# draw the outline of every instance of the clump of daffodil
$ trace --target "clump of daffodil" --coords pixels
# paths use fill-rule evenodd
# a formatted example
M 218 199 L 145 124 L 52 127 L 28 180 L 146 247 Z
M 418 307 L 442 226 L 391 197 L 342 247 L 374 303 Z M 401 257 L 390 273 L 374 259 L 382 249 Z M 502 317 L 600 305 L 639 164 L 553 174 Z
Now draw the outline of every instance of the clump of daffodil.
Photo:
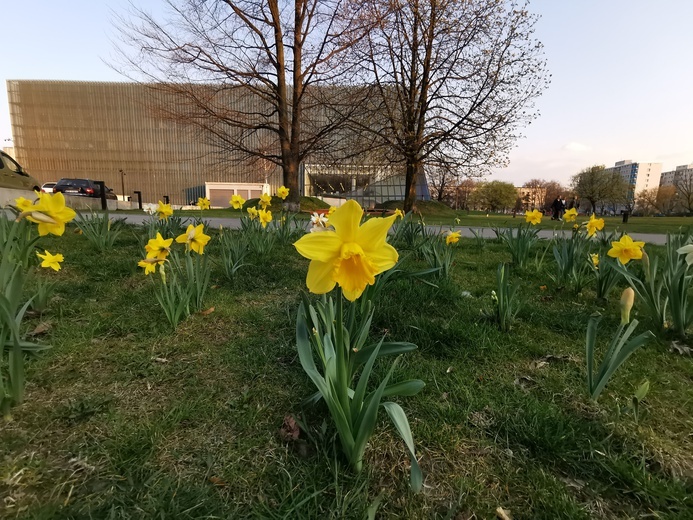
M 180 235 L 175 239 L 177 243 L 186 244 L 186 249 L 191 250 L 201 255 L 204 254 L 204 248 L 211 238 L 209 235 L 204 234 L 204 224 L 200 224 L 196 226 L 189 224 L 186 230 L 186 232 Z
M 630 286 L 623 291 L 620 301 L 621 319 L 621 324 L 624 325 L 628 324 L 630 321 L 630 312 L 633 306 L 634 302 L 635 295 L 634 291 Z
M 354 301 L 360 297 L 367 285 L 375 284 L 375 276 L 394 267 L 398 259 L 398 254 L 394 247 L 386 242 L 387 234 L 395 220 L 396 216 L 371 218 L 361 225 L 362 209 L 356 201 L 349 200 L 333 212 L 330 218 L 330 223 L 334 229 L 319 233 L 307 234 L 294 243 L 299 254 L 311 260 L 306 279 L 307 286 L 310 291 L 317 294 L 324 294 L 330 291 L 338 284 L 347 300 Z
M 642 258 L 643 254 L 642 248 L 644 247 L 645 243 L 641 241 L 634 241 L 627 235 L 623 235 L 620 240 L 611 243 L 612 247 L 608 252 L 608 256 L 618 259 L 623 265 L 627 264 L 630 260 L 638 260 Z
M 452 231 L 447 233 L 446 240 L 446 245 L 448 245 L 455 244 L 459 242 L 461 236 L 461 232 L 459 231 Z
M 598 268 L 599 262 L 599 254 L 597 253 L 593 253 L 589 255 L 592 263 L 595 268 Z
M 56 271 L 60 271 L 61 267 L 60 263 L 64 261 L 63 255 L 59 253 L 54 255 L 44 249 L 45 254 L 41 254 L 38 252 L 36 252 L 38 258 L 42 260 L 40 266 L 43 268 L 50 268 Z
M 170 246 L 172 245 L 173 239 L 164 239 L 158 231 L 156 237 L 149 240 L 145 248 L 147 252 L 147 258 L 156 258 L 162 260 L 166 259 L 166 258 L 170 252 Z
M 229 201 L 233 209 L 237 210 L 241 210 L 246 201 L 245 200 L 241 195 L 235 194 L 234 193 Z
M 576 220 L 578 213 L 576 208 L 571 208 L 566 211 L 563 216 L 563 220 L 566 222 L 571 222 Z
M 585 223 L 587 230 L 588 237 L 592 237 L 596 232 L 602 230 L 604 227 L 605 223 L 603 218 L 596 218 L 594 212 L 590 217 L 589 221 Z
M 540 224 L 543 216 L 543 213 L 535 209 L 534 210 L 525 212 L 525 218 L 526 222 L 535 225 Z
M 284 186 L 282 186 L 278 188 L 277 192 L 277 196 L 283 200 L 284 200 L 288 197 L 289 193 L 289 189 Z
M 271 206 L 271 197 L 269 194 L 263 193 L 260 198 L 259 201 L 260 206 L 264 209 L 265 209 L 269 206 Z
M 260 223 L 261 223 L 263 228 L 266 228 L 267 224 L 271 222 L 272 220 L 272 214 L 270 210 L 267 210 L 263 208 L 258 211 L 258 215 Z
M 688 244 L 676 250 L 679 255 L 685 254 L 686 255 L 685 259 L 686 263 L 690 266 L 693 262 L 693 244 Z
M 163 203 L 162 201 L 158 201 L 158 205 L 156 209 L 156 212 L 160 220 L 166 220 L 173 215 L 173 211 L 171 205 Z
M 39 198 L 37 203 L 29 205 L 25 202 L 18 199 L 16 202 L 21 203 L 26 209 L 19 214 L 17 220 L 24 218 L 38 225 L 38 232 L 40 237 L 49 234 L 60 236 L 64 235 L 65 224 L 75 218 L 76 212 L 72 209 L 66 206 L 64 196 L 59 192 L 55 194 L 43 193 L 38 193 Z
M 394 215 L 396 218 L 400 218 L 403 219 L 405 215 L 403 211 L 397 208 L 397 209 L 394 210 Z
M 211 206 L 211 204 L 210 200 L 205 197 L 199 197 L 197 203 L 198 207 L 199 206 L 200 210 L 209 210 Z
M 164 262 L 165 261 L 157 258 L 146 258 L 138 261 L 138 267 L 144 268 L 144 274 L 147 275 L 156 271 L 156 265 L 163 265 Z M 163 274 L 163 269 L 162 272 Z
M 258 211 L 256 207 L 248 207 L 247 210 L 248 215 L 251 220 L 258 218 Z

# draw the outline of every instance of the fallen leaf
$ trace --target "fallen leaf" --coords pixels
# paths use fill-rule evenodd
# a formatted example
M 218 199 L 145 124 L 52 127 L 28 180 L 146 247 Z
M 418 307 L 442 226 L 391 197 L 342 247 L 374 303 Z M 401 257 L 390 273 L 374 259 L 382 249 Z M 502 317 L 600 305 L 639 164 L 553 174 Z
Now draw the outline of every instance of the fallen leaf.
M 530 368 L 534 370 L 535 369 L 539 369 L 549 365 L 547 364 L 550 364 L 546 361 L 540 360 L 535 360 L 531 362 L 530 363 Z
M 218 477 L 214 476 L 210 476 L 208 479 L 209 482 L 215 486 L 220 487 L 228 487 L 228 484 L 222 479 Z
M 506 510 L 499 506 L 496 510 L 496 515 L 502 520 L 512 520 L 512 516 L 510 514 L 509 510 Z
M 165 358 L 157 357 L 153 357 L 152 360 L 159 363 L 169 363 L 169 360 Z
M 52 327 L 52 323 L 48 322 L 40 322 L 32 332 L 28 333 L 29 336 L 35 336 L 39 335 L 44 334 L 49 331 Z
M 536 385 L 537 384 L 535 380 L 528 376 L 520 376 L 514 380 L 514 384 L 518 386 L 523 390 L 527 391 L 527 389 Z
M 220 285 L 213 285 L 209 288 L 212 289 L 219 289 L 220 287 Z
M 208 315 L 214 312 L 215 311 L 215 307 L 213 306 L 203 311 L 200 311 L 199 314 L 202 315 Z
M 285 442 L 294 441 L 298 440 L 300 433 L 300 429 L 293 416 L 287 415 L 284 419 L 282 426 L 279 431 L 280 438 Z
M 451 366 L 447 368 L 446 373 L 448 373 L 448 374 L 454 371 L 454 367 Z

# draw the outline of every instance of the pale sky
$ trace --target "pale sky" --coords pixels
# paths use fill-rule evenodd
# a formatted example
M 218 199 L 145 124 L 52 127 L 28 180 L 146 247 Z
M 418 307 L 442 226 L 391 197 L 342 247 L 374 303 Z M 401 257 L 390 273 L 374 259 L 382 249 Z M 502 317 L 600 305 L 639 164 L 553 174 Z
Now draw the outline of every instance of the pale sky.
M 536 37 L 543 43 L 552 84 L 536 104 L 542 114 L 524 132 L 510 156 L 510 167 L 494 171 L 491 178 L 522 184 L 533 177 L 568 183 L 572 175 L 592 164 L 611 166 L 618 160 L 629 159 L 640 162 L 662 162 L 664 171 L 672 170 L 678 165 L 693 164 L 693 45 L 690 26 L 693 19 L 693 0 L 531 0 L 530 10 L 542 16 L 537 26 Z M 1 0 L 3 20 L 3 49 L 0 68 L 0 145 L 7 146 L 11 133 L 5 83 L 6 79 L 46 79 L 106 81 L 127 80 L 107 65 L 113 55 L 111 11 L 124 12 L 128 0 L 69 0 L 65 2 Z M 134 3 L 149 10 L 158 11 L 164 0 L 139 0 Z

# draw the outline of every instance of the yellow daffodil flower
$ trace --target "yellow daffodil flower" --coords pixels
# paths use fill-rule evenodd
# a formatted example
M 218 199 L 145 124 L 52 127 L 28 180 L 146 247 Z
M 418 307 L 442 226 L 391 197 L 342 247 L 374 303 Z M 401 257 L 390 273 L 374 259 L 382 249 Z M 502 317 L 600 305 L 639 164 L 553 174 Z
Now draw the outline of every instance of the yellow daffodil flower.
M 33 205 L 19 215 L 18 219 L 25 217 L 32 222 L 38 224 L 38 232 L 40 236 L 44 236 L 50 233 L 57 236 L 63 236 L 66 223 L 74 219 L 76 215 L 75 211 L 65 205 L 65 200 L 63 194 L 59 192 L 55 194 L 43 193 L 38 194 L 39 199 L 38 203 Z
M 375 283 L 375 276 L 394 267 L 398 259 L 398 254 L 394 247 L 386 242 L 387 234 L 395 220 L 395 215 L 385 218 L 373 217 L 360 226 L 361 217 L 363 212 L 357 201 L 349 200 L 333 212 L 329 220 L 334 229 L 318 233 L 307 234 L 294 243 L 299 254 L 311 260 L 306 281 L 308 289 L 315 294 L 324 294 L 332 290 L 337 283 L 342 288 L 344 296 L 351 302 L 359 298 L 367 286 Z
M 248 214 L 250 219 L 253 220 L 257 218 L 258 216 L 258 211 L 256 207 L 249 207 L 247 208 L 247 212 Z
M 576 208 L 571 208 L 566 211 L 563 216 L 563 220 L 566 222 L 571 222 L 576 220 L 578 213 Z
M 595 268 L 598 268 L 599 262 L 599 254 L 595 253 L 593 253 L 589 255 L 592 263 Z
M 693 244 L 689 244 L 677 249 L 677 252 L 680 256 L 682 254 L 686 254 L 685 260 L 687 264 L 688 265 L 689 265 L 693 264 Z
M 260 198 L 259 203 L 262 207 L 262 209 L 266 209 L 269 206 L 271 206 L 271 197 L 269 194 L 265 194 L 263 193 Z
M 630 260 L 638 260 L 642 258 L 643 254 L 642 248 L 643 248 L 646 242 L 638 241 L 634 241 L 627 235 L 623 235 L 619 241 L 613 242 L 611 243 L 612 247 L 608 252 L 608 256 L 618 259 L 623 265 L 627 264 Z
M 395 209 L 394 214 L 395 217 L 397 218 L 401 218 L 403 219 L 405 215 L 403 211 L 399 209 Z
M 630 286 L 623 291 L 620 301 L 621 317 L 621 324 L 624 325 L 628 324 L 630 321 L 630 312 L 633 306 L 635 294 L 633 289 Z
M 158 205 L 155 212 L 159 215 L 159 220 L 166 220 L 173 215 L 173 211 L 170 204 L 166 204 L 161 201 L 158 201 Z
M 45 254 L 36 253 L 39 259 L 43 260 L 40 265 L 43 268 L 50 268 L 58 272 L 61 268 L 60 263 L 64 261 L 63 255 L 59 253 L 54 255 L 44 249 Z
M 233 209 L 237 210 L 241 210 L 246 201 L 245 200 L 241 195 L 235 194 L 234 193 L 229 201 Z
M 187 231 L 176 238 L 176 242 L 186 244 L 186 249 L 191 250 L 201 255 L 204 254 L 204 248 L 211 238 L 209 235 L 204 234 L 204 224 L 200 224 L 196 226 L 189 224 L 186 230 Z
M 202 210 L 209 210 L 211 205 L 211 204 L 210 200 L 205 197 L 202 197 L 198 198 L 197 204 L 200 208 Z
M 540 224 L 543 216 L 543 213 L 535 209 L 535 210 L 525 212 L 525 218 L 526 222 L 535 225 Z
M 23 197 L 18 197 L 15 201 L 15 205 L 17 209 L 21 212 L 25 212 L 31 210 L 33 206 L 33 201 L 30 200 Z
M 146 258 L 155 258 L 163 260 L 167 257 L 170 252 L 170 246 L 172 245 L 173 239 L 164 239 L 158 231 L 156 237 L 149 240 L 145 248 L 147 252 Z
M 261 223 L 263 228 L 266 228 L 267 224 L 271 222 L 272 220 L 272 214 L 270 210 L 267 210 L 263 208 L 258 211 L 258 215 L 260 223 Z
M 592 237 L 596 232 L 603 229 L 605 224 L 604 223 L 604 219 L 602 218 L 597 219 L 593 213 L 590 217 L 590 220 L 585 224 L 587 228 L 588 233 L 588 237 Z
M 579 226 L 577 223 L 573 225 L 573 229 L 574 231 L 578 231 L 579 230 Z
M 458 243 L 461 236 L 461 232 L 457 231 L 453 232 L 449 232 L 446 237 L 446 245 L 449 245 Z
M 335 212 L 337 208 L 334 206 L 330 206 L 327 215 L 328 213 L 328 217 L 334 213 L 334 210 Z
M 144 274 L 147 275 L 156 271 L 156 266 L 163 264 L 164 261 L 156 258 L 147 258 L 138 262 L 138 267 L 144 268 Z
M 278 188 L 277 192 L 277 196 L 283 200 L 284 200 L 288 197 L 289 193 L 289 189 L 284 186 L 282 186 Z

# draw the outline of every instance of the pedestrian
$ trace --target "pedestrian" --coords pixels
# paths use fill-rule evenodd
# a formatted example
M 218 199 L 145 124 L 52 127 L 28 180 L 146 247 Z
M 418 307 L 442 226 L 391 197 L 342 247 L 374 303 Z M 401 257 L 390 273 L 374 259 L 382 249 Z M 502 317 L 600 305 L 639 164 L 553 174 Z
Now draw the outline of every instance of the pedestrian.
M 551 205 L 552 215 L 551 220 L 561 220 L 561 213 L 564 206 L 561 199 L 561 195 L 558 195 Z

